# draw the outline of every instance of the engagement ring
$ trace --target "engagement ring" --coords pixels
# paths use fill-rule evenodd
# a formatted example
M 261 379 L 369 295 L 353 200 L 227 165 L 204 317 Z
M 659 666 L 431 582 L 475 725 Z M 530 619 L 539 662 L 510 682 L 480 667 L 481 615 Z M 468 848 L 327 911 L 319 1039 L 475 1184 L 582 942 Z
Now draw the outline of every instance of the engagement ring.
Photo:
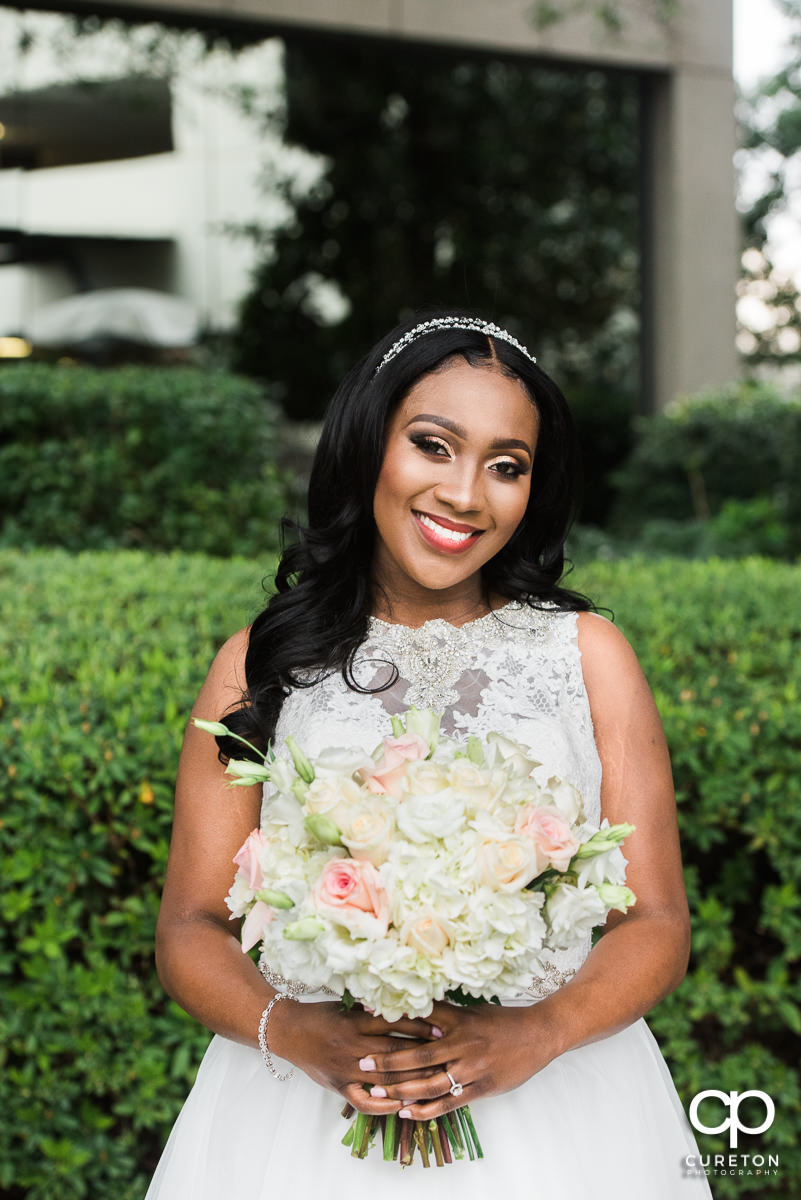
M 454 1077 L 446 1070 L 446 1074 L 451 1084 L 449 1091 L 452 1096 L 457 1097 L 461 1095 L 463 1091 L 463 1085 L 455 1081 Z

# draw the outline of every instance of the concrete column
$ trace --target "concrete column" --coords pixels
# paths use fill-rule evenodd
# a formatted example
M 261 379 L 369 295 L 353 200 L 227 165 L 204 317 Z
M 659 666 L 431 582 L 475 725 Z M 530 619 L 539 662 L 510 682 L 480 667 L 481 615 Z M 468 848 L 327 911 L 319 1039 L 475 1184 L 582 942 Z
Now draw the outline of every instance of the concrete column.
M 650 76 L 645 82 L 643 135 L 644 163 L 643 311 L 644 345 L 643 409 L 647 411 L 659 410 L 677 396 L 736 379 L 740 372 L 735 346 L 734 289 L 738 268 L 739 236 L 734 201 L 733 155 L 736 147 L 733 86 L 728 72 L 705 70 L 694 65 L 678 65 L 669 73 Z

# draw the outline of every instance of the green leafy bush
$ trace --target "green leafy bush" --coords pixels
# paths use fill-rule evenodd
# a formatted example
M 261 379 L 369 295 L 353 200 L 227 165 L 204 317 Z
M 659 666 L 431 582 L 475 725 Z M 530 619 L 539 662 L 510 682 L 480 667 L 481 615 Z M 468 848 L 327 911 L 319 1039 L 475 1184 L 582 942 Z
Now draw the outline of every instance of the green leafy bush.
M 792 556 L 801 552 L 801 399 L 784 399 L 769 387 L 748 383 L 735 383 L 713 392 L 688 397 L 657 416 L 639 419 L 635 447 L 621 469 L 612 476 L 618 493 L 613 512 L 613 528 L 636 541 L 645 524 L 655 520 L 672 524 L 652 527 L 641 548 L 650 552 L 652 542 L 688 539 L 692 551 L 706 539 L 706 552 L 740 554 L 752 551 Z M 693 520 L 698 523 L 683 530 L 675 524 Z M 752 504 L 762 498 L 768 507 L 764 511 Z
M 254 383 L 232 375 L 181 368 L 126 367 L 108 370 L 24 364 L 0 372 L 0 546 L 58 545 L 70 549 L 128 547 L 160 550 L 183 549 L 218 555 L 267 553 L 276 548 L 276 527 L 284 506 L 284 487 L 275 463 L 275 411 Z
M 8 636 L 0 662 L 0 774 L 5 792 L 1 838 L 4 932 L 0 960 L 4 996 L 0 1092 L 6 1142 L 0 1164 L 0 1189 L 10 1200 L 94 1197 L 139 1200 L 208 1037 L 162 995 L 152 962 L 153 931 L 170 827 L 172 785 L 184 720 L 216 646 L 260 607 L 259 567 L 250 562 L 128 552 L 89 554 L 0 552 L 0 621 Z M 684 850 L 696 936 L 688 980 L 651 1017 L 686 1106 L 698 1090 L 763 1088 L 776 1101 L 776 1124 L 749 1149 L 781 1154 L 779 1177 L 721 1179 L 713 1189 L 718 1200 L 755 1191 L 780 1200 L 801 1191 L 797 978 L 801 941 L 801 660 L 796 612 L 801 569 L 762 561 L 647 564 L 627 559 L 577 571 L 576 584 L 610 607 L 639 652 L 660 704 L 673 750 Z M 727 1150 L 722 1136 L 701 1139 L 703 1150 Z

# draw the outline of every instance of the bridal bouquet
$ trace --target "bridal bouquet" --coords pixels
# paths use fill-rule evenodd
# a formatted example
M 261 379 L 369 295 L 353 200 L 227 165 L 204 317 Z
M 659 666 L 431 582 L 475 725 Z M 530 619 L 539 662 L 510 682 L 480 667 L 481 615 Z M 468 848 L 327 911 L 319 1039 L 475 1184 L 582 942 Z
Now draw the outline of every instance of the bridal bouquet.
M 625 885 L 625 864 L 620 845 L 633 826 L 588 825 L 577 789 L 547 771 L 524 747 L 497 732 L 463 741 L 440 735 L 438 714 L 413 708 L 392 720 L 392 732 L 370 757 L 360 750 L 332 746 L 310 760 L 292 736 L 285 740 L 287 755 L 269 752 L 263 762 L 230 760 L 226 769 L 234 785 L 270 784 L 261 827 L 252 832 L 234 859 L 238 869 L 226 901 L 233 917 L 244 917 L 241 930 L 243 952 L 261 942 L 262 959 L 278 974 L 314 989 L 327 988 L 389 1020 L 430 1015 L 434 1002 L 477 1003 L 520 996 L 547 970 L 543 952 L 581 944 L 612 908 L 625 912 L 635 897 Z M 408 1162 L 418 1146 L 424 1165 L 482 1152 L 467 1108 L 416 1129 L 401 1129 L 413 1123 L 358 1115 L 344 1141 L 362 1158 L 380 1124 L 386 1157 Z M 196 725 L 216 735 L 229 731 L 219 723 L 196 720 Z

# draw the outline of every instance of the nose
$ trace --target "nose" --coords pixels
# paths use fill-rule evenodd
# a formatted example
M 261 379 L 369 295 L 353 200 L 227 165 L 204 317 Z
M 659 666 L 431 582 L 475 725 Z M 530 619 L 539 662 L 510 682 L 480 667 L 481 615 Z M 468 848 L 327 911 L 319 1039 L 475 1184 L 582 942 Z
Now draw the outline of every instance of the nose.
M 483 509 L 485 501 L 484 480 L 484 472 L 478 464 L 473 464 L 464 458 L 453 463 L 451 468 L 434 489 L 434 495 L 438 502 L 461 514 L 478 513 Z

